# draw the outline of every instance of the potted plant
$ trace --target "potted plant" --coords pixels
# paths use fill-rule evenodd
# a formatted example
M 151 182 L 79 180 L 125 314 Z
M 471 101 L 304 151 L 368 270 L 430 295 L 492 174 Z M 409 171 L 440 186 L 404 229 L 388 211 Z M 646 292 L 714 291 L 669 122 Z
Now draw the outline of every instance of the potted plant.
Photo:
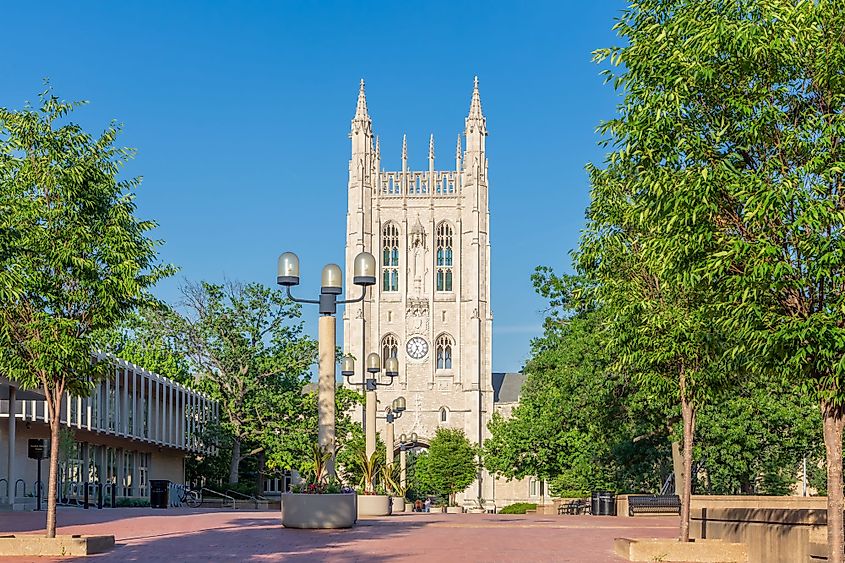
M 359 517 L 368 516 L 388 516 L 391 511 L 391 500 L 383 485 L 377 482 L 381 471 L 381 460 L 378 452 L 374 452 L 371 456 L 367 457 L 363 451 L 358 451 L 357 463 L 362 474 L 361 482 L 357 500 Z
M 398 477 L 398 469 L 394 466 L 382 465 L 382 480 L 386 488 L 391 495 L 391 512 L 406 512 L 406 502 L 405 495 L 409 487 L 401 485 L 401 481 Z
M 331 459 L 331 453 L 318 445 L 313 444 L 311 466 L 304 481 L 291 487 L 291 492 L 281 494 L 282 525 L 291 528 L 348 528 L 353 526 L 357 520 L 357 498 L 352 490 L 343 488 L 337 480 L 329 477 L 328 464 Z

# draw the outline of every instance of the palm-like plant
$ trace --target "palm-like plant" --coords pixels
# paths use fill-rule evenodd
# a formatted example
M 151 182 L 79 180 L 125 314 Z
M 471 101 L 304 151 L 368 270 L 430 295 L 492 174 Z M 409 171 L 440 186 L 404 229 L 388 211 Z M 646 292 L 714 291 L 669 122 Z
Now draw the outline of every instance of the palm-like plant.
M 329 473 L 329 463 L 331 459 L 331 452 L 316 443 L 312 445 L 312 459 L 314 478 L 314 482 L 319 485 L 326 481 Z
M 398 498 L 404 499 L 408 489 L 407 483 L 403 486 L 401 476 L 401 469 L 396 463 L 391 466 L 384 465 L 382 469 L 382 478 L 386 488 Z
M 378 452 L 375 452 L 368 458 L 364 452 L 359 452 L 357 462 L 362 473 L 361 485 L 364 487 L 364 494 L 375 494 L 376 482 L 381 470 L 382 462 Z

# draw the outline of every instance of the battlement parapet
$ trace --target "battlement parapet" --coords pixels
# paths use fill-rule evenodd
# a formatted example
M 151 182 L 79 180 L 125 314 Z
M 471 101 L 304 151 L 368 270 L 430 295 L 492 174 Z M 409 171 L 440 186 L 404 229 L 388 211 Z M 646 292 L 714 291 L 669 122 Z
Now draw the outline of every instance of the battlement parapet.
M 382 171 L 377 174 L 378 182 L 377 193 L 381 196 L 406 196 L 410 197 L 431 196 L 455 196 L 460 194 L 460 174 L 454 171 L 434 171 L 433 175 L 428 171 Z

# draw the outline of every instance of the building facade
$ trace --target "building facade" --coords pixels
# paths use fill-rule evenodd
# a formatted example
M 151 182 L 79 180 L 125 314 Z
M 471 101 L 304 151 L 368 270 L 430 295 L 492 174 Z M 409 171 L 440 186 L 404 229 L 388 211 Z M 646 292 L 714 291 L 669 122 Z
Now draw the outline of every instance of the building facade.
M 166 479 L 176 483 L 185 483 L 185 456 L 210 453 L 214 446 L 203 441 L 204 429 L 209 422 L 218 418 L 218 405 L 207 396 L 135 365 L 112 357 L 100 356 L 98 360 L 114 364 L 114 377 L 97 384 L 89 397 L 65 396 L 60 415 L 62 426 L 69 439 L 65 440 L 60 475 L 65 490 L 59 493 L 68 496 L 77 495 L 84 483 L 116 484 L 115 497 L 148 498 L 150 479 Z M 43 394 L 37 390 L 21 390 L 16 382 L 0 377 L 0 461 L 0 506 L 16 509 L 32 507 L 37 481 L 37 461 L 27 457 L 28 440 L 43 439 L 49 444 L 49 416 Z M 48 477 L 46 460 L 40 482 L 45 492 Z
M 374 133 L 362 80 L 350 133 L 351 151 L 347 197 L 346 285 L 350 298 L 357 298 L 359 289 L 353 284 L 353 258 L 362 251 L 373 253 L 378 263 L 378 280 L 363 302 L 346 306 L 344 313 L 344 352 L 357 358 L 358 380 L 364 378 L 364 359 L 369 352 L 378 351 L 383 359 L 395 355 L 400 363 L 399 377 L 391 386 L 378 388 L 380 412 L 398 396 L 406 398 L 407 411 L 395 423 L 395 437 L 414 432 L 426 443 L 439 427 L 461 428 L 472 442 L 482 443 L 488 435 L 487 424 L 495 408 L 492 375 L 492 312 L 490 304 L 490 228 L 488 166 L 486 147 L 487 128 L 476 77 L 462 134 L 458 135 L 453 158 L 447 168 L 436 168 L 434 136 L 429 138 L 427 170 L 409 170 L 407 140 L 403 138 L 400 169 L 391 170 L 383 168 L 380 142 Z M 467 498 L 495 498 L 495 481 L 483 473 L 481 480 L 466 491 Z M 385 422 L 380 419 L 378 431 L 382 433 Z

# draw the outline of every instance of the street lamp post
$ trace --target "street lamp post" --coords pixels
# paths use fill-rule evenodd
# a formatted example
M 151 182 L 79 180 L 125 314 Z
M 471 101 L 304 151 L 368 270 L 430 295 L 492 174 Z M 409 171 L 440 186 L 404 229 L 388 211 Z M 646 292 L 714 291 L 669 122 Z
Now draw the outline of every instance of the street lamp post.
M 407 488 L 407 456 L 406 452 L 409 447 L 412 448 L 416 445 L 418 438 L 417 434 L 414 432 L 409 437 L 404 434 L 400 434 L 400 484 L 403 488 Z
M 335 404 L 336 369 L 335 365 L 336 331 L 336 317 L 337 305 L 362 301 L 366 294 L 366 288 L 376 283 L 375 270 L 376 264 L 375 259 L 370 253 L 364 252 L 358 254 L 354 261 L 354 271 L 353 283 L 362 288 L 361 295 L 358 299 L 338 300 L 337 296 L 342 293 L 342 271 L 337 264 L 328 264 L 322 269 L 321 286 L 321 293 L 318 300 L 297 299 L 291 293 L 291 287 L 298 285 L 300 280 L 299 258 L 293 252 L 284 252 L 278 259 L 277 283 L 285 287 L 288 298 L 297 303 L 318 304 L 320 314 L 318 326 L 319 370 L 318 387 L 318 445 L 332 454 L 328 473 L 333 476 L 335 472 Z
M 366 413 L 365 430 L 365 454 L 368 460 L 376 450 L 376 417 L 377 403 L 376 390 L 378 386 L 387 386 L 392 384 L 394 378 L 398 376 L 399 363 L 396 357 L 387 358 L 385 362 L 385 374 L 391 379 L 386 383 L 378 382 L 377 375 L 382 370 L 380 356 L 376 353 L 370 353 L 366 360 L 366 370 L 371 376 L 364 381 L 366 396 L 365 409 Z M 354 374 L 354 358 L 346 356 L 343 360 L 341 373 L 352 386 L 353 383 L 349 380 Z
M 380 418 L 386 420 L 385 436 L 386 450 L 386 463 L 387 467 L 392 468 L 394 462 L 393 451 L 393 445 L 395 440 L 394 435 L 394 421 L 402 416 L 402 414 L 406 409 L 406 402 L 404 398 L 400 396 L 393 400 L 390 406 L 385 409 L 385 416 Z

